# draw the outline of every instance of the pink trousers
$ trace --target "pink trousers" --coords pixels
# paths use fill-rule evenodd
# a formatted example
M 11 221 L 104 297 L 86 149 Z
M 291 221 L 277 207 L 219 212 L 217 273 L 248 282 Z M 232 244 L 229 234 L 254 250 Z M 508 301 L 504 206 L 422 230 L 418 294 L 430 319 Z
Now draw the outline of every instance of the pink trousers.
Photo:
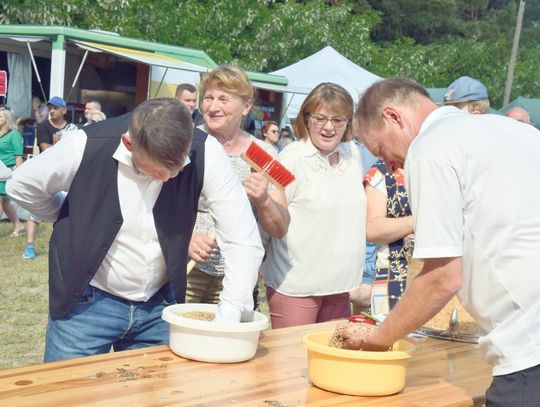
M 269 287 L 266 287 L 272 327 L 273 329 L 307 324 L 323 322 L 335 319 L 342 319 L 351 316 L 350 310 L 349 293 L 344 293 L 322 296 L 294 297 L 281 294 Z

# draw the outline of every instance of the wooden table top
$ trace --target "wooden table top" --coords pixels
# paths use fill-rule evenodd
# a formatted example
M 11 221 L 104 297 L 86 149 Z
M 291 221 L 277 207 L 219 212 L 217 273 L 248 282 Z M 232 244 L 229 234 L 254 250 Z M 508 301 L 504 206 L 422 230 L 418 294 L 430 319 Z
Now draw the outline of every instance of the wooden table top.
M 0 406 L 172 406 L 252 406 L 275 407 L 308 406 L 429 406 L 482 406 L 485 391 L 491 381 L 491 369 L 483 360 L 477 345 L 428 338 L 410 339 L 417 347 L 408 367 L 406 388 L 397 395 L 382 397 L 360 397 L 341 395 L 319 389 L 311 385 L 308 378 L 306 352 L 301 342 L 303 335 L 312 332 L 334 329 L 336 322 L 264 331 L 261 335 L 258 351 L 254 359 L 244 363 L 228 364 L 212 364 L 187 360 L 173 354 L 167 345 L 10 369 L 0 370 Z

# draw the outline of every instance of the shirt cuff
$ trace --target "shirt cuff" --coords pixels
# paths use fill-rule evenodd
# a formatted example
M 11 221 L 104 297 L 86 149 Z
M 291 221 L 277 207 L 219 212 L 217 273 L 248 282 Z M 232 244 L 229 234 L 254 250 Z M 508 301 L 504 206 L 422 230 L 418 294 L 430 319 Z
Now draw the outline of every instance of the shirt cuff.
M 215 322 L 221 322 L 238 323 L 241 321 L 242 311 L 238 308 L 230 304 L 221 302 L 218 307 L 216 315 L 214 319 Z

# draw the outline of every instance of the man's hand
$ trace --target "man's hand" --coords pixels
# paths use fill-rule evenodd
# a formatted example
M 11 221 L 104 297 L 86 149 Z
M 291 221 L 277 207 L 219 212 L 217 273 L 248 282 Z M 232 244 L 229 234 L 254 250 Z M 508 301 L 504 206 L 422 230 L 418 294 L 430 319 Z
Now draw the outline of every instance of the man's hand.
M 378 329 L 371 329 L 369 330 L 363 329 L 362 324 L 350 323 L 341 327 L 340 328 L 340 332 L 343 343 L 343 348 L 347 349 L 369 351 L 386 351 L 392 344 L 388 344 L 380 341 L 378 337 Z
M 61 140 L 61 132 L 57 132 L 55 133 L 54 133 L 52 137 L 53 143 L 54 144 L 55 144 L 59 141 Z
M 204 262 L 208 261 L 211 252 L 214 247 L 216 247 L 216 242 L 215 238 L 210 237 L 206 235 L 195 232 L 194 231 L 189 245 L 188 252 L 189 257 L 197 262 Z

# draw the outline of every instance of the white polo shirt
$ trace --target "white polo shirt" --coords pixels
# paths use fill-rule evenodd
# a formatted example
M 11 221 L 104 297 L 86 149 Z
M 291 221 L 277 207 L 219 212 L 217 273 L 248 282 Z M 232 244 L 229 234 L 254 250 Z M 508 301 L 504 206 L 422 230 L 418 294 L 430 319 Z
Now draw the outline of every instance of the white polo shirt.
M 480 346 L 495 375 L 507 374 L 540 364 L 540 267 L 537 261 L 540 254 L 540 187 L 537 174 L 540 160 L 540 132 L 533 127 L 502 116 L 494 115 L 470 115 L 452 107 L 442 107 L 431 113 L 423 124 L 420 133 L 410 146 L 405 165 L 407 187 L 415 224 L 415 258 L 463 257 L 463 285 L 458 295 L 464 306 L 476 320 L 481 330 Z

